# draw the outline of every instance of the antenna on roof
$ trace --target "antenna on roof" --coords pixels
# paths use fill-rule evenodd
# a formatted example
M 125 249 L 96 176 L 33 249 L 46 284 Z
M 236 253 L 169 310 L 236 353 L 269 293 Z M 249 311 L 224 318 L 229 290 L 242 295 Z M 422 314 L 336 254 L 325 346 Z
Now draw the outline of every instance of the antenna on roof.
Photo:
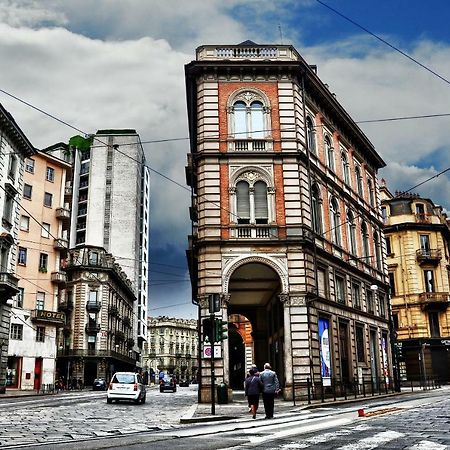
M 280 42 L 283 46 L 283 37 L 281 25 L 279 22 L 278 26 L 280 37 Z

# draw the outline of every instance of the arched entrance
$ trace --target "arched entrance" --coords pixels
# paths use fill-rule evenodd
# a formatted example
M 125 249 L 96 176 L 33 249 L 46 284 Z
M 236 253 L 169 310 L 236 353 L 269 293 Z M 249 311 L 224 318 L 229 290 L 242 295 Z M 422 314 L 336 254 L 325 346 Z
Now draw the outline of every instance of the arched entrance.
M 281 381 L 284 385 L 285 377 L 284 348 L 284 307 L 278 296 L 282 291 L 282 285 L 279 274 L 272 267 L 262 262 L 250 262 L 238 266 L 230 275 L 228 287 L 229 300 L 228 307 L 228 316 L 230 325 L 229 340 L 229 362 L 230 386 L 234 389 L 242 390 L 243 381 L 247 372 L 252 364 L 256 364 L 261 371 L 265 362 L 269 362 L 277 373 Z M 240 381 L 237 380 L 238 374 L 235 368 L 240 368 Z

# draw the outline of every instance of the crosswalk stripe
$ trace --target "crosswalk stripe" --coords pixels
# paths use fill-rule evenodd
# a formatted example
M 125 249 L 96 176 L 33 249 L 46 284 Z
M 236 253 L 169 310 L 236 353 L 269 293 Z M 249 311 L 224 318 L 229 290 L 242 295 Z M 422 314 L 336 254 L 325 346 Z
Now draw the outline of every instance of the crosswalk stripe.
M 447 449 L 447 446 L 442 444 L 436 443 L 431 441 L 423 440 L 413 446 L 408 448 L 408 450 L 442 450 Z
M 341 447 L 337 450 L 369 450 L 374 449 L 386 443 L 404 436 L 404 434 L 393 431 L 388 430 L 360 440 L 358 442 L 349 444 Z

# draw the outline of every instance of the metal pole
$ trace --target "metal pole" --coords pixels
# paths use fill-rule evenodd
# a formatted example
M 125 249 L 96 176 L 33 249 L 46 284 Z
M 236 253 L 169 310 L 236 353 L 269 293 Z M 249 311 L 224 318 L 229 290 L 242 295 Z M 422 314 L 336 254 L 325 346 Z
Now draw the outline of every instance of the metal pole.
M 215 379 L 214 356 L 214 350 L 215 350 L 214 346 L 215 342 L 214 329 L 215 322 L 214 324 L 215 317 L 213 313 L 211 313 L 210 316 L 212 330 L 211 337 L 211 415 L 215 415 Z

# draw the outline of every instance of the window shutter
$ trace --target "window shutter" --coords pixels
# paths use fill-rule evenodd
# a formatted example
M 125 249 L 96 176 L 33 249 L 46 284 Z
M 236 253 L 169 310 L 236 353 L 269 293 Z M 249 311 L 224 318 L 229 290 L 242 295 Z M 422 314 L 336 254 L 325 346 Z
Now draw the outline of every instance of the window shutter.
M 247 219 L 247 222 L 250 218 L 250 214 L 249 191 L 249 184 L 243 181 L 237 183 L 236 187 L 237 205 L 237 209 L 238 221 L 241 219 Z
M 268 217 L 267 191 L 267 187 L 265 183 L 261 181 L 255 182 L 254 189 L 255 211 L 255 220 L 264 219 L 267 223 Z

